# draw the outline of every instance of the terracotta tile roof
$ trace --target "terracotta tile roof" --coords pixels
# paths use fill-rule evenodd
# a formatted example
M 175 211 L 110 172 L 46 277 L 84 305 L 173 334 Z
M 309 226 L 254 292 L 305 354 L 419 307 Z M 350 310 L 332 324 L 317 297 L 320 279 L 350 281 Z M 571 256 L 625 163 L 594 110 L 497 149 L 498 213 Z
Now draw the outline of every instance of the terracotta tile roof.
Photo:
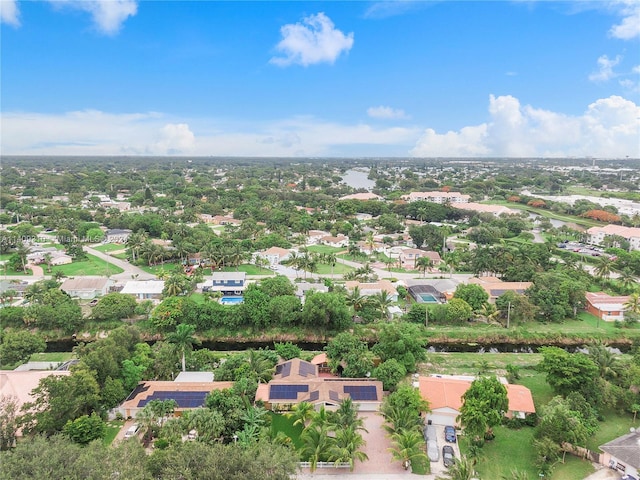
M 463 403 L 462 397 L 471 385 L 471 381 L 448 378 L 432 377 L 421 376 L 419 379 L 419 387 L 422 397 L 428 401 L 431 410 L 446 407 L 459 410 Z M 509 405 L 509 410 L 528 413 L 535 413 L 535 408 L 532 396 L 529 389 L 521 385 L 507 384 L 506 386 Z

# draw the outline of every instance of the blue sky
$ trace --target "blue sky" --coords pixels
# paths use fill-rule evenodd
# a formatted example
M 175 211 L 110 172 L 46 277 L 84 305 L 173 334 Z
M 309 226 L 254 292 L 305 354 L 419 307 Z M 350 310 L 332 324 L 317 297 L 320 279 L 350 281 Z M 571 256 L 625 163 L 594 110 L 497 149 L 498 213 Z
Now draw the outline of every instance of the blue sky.
M 302 2 L 78 0 L 36 1 L 0 0 L 2 154 L 316 156 L 514 156 L 593 156 L 603 158 L 640 158 L 640 1 L 482 1 Z

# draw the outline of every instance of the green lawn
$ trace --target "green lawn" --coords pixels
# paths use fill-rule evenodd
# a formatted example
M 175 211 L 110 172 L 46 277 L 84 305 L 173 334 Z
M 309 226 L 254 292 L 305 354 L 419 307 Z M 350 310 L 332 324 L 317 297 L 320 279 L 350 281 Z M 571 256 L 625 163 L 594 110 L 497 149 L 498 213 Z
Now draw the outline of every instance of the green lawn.
M 52 267 L 52 273 L 59 271 L 67 276 L 87 276 L 91 275 L 96 276 L 106 276 L 124 272 L 121 268 L 107 262 L 87 253 L 87 260 L 75 261 L 71 264 Z
M 305 248 L 307 248 L 309 252 L 316 253 L 324 253 L 326 254 L 342 252 L 348 249 L 345 247 L 333 247 L 325 245 L 313 245 Z
M 127 246 L 118 244 L 106 243 L 108 244 L 103 244 L 98 246 L 92 247 L 94 249 L 104 253 L 115 251 L 125 250 Z
M 51 352 L 49 353 L 36 353 L 31 355 L 29 361 L 34 362 L 64 362 L 70 360 L 76 356 L 70 352 Z
M 152 274 L 157 275 L 157 272 L 164 271 L 170 274 L 177 270 L 181 272 L 183 270 L 181 265 L 177 263 L 171 262 L 165 262 L 164 264 L 160 264 L 152 266 L 144 265 L 139 265 L 139 267 L 146 272 Z
M 334 265 L 333 270 L 331 266 L 327 264 L 317 264 L 317 272 L 313 272 L 323 275 L 330 275 L 333 271 L 333 274 L 337 275 L 341 275 L 354 270 L 354 268 L 343 264 L 338 262 Z
M 587 440 L 587 448 L 600 453 L 599 446 L 629 432 L 631 428 L 640 428 L 640 419 L 636 419 L 635 425 L 633 422 L 633 414 L 629 413 L 621 414 L 610 409 L 602 412 L 605 421 L 599 423 L 599 429 L 594 435 Z
M 507 364 L 518 365 L 521 369 L 532 368 L 542 360 L 542 355 L 536 353 L 532 354 L 524 353 L 486 353 L 482 354 L 474 353 L 428 353 L 425 364 L 431 365 L 426 368 L 426 374 L 436 373 L 476 375 L 478 371 L 479 362 L 484 361 L 488 362 L 490 374 L 497 373 L 501 375 L 505 374 Z
M 540 373 L 532 369 L 521 370 L 520 374 L 521 378 L 517 382 L 517 383 L 525 386 L 531 390 L 535 405 L 537 410 L 539 410 L 541 406 L 546 405 L 555 395 L 550 385 L 546 382 L 545 373 Z M 541 354 L 538 358 L 541 360 Z
M 230 272 L 244 272 L 248 275 L 276 275 L 273 271 L 269 269 L 258 267 L 256 265 L 248 264 L 243 264 L 236 267 L 225 267 L 217 271 Z
M 300 436 L 303 430 L 302 425 L 293 425 L 293 420 L 281 414 L 274 413 L 270 413 L 271 419 L 271 430 L 274 436 L 281 431 L 290 438 L 293 445 L 298 449 L 302 447 L 302 443 L 300 439 Z
M 124 421 L 120 420 L 115 420 L 107 422 L 106 433 L 104 438 L 103 436 L 103 444 L 108 447 L 113 441 L 124 424 Z
M 535 430 L 531 427 L 526 427 L 516 430 L 500 426 L 494 429 L 495 439 L 487 442 L 483 448 L 476 469 L 482 479 L 490 479 L 511 478 L 511 474 L 515 470 L 527 473 L 530 479 L 540 478 L 538 470 L 535 466 L 535 453 L 531 445 Z M 583 460 L 571 455 L 567 454 L 565 458 L 565 463 L 558 462 L 549 478 L 553 480 L 581 480 L 594 471 L 593 467 L 590 462 Z M 467 439 L 461 436 L 460 443 L 463 453 L 468 449 Z

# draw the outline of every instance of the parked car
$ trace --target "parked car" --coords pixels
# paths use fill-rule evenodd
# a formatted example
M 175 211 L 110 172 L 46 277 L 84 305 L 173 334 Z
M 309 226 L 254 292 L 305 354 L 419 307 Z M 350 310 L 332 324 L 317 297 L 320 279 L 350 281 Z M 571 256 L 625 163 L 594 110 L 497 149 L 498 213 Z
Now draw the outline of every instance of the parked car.
M 453 448 L 449 445 L 445 445 L 442 449 L 443 459 L 443 463 L 445 467 L 448 467 L 452 466 L 455 462 L 455 454 Z
M 130 438 L 136 435 L 139 429 L 139 425 L 137 424 L 133 424 L 135 425 L 130 426 L 125 433 L 124 438 Z
M 456 432 L 454 427 L 452 426 L 445 426 L 444 433 L 445 431 L 445 440 L 448 442 L 452 443 L 456 443 Z
M 89 306 L 93 306 L 97 305 L 98 301 L 98 299 L 95 299 L 91 300 L 88 304 Z

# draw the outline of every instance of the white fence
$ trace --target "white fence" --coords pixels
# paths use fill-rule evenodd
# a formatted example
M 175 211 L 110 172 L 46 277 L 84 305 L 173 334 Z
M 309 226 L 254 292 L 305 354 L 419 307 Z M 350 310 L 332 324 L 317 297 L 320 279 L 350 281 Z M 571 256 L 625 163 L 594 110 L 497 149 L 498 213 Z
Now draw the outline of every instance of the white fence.
M 316 467 L 317 469 L 322 468 L 349 468 L 352 466 L 347 462 L 317 462 Z M 311 468 L 311 462 L 299 462 L 299 468 Z

